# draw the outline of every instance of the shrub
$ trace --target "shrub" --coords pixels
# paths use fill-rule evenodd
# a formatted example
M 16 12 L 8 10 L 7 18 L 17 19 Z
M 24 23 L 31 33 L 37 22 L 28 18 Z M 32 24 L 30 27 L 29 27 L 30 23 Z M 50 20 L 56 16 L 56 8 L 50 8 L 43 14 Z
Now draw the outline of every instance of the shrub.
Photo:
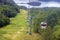
M 10 22 L 9 18 L 0 13 L 0 27 L 2 27 L 6 25 L 10 24 Z

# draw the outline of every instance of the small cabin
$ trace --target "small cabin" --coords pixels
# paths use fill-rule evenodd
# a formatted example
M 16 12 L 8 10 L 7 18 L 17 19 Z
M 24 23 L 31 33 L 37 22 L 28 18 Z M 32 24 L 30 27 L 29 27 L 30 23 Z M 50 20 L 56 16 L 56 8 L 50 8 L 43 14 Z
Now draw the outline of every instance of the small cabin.
M 45 22 L 41 22 L 40 26 L 41 28 L 42 29 L 46 29 L 47 27 L 47 23 Z

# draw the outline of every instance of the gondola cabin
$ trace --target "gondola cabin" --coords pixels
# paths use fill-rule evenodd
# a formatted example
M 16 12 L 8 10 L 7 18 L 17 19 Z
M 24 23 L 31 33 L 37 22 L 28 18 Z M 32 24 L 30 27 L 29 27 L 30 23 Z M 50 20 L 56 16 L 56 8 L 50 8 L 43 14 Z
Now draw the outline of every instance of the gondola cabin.
M 47 23 L 45 22 L 41 22 L 40 26 L 41 28 L 42 29 L 46 29 L 47 27 Z

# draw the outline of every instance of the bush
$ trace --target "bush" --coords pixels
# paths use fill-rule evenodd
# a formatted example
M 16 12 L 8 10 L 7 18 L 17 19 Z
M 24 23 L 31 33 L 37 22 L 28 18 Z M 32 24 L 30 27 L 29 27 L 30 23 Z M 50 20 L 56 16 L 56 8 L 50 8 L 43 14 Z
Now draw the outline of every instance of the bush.
M 8 18 L 15 17 L 19 11 L 19 6 L 17 6 L 13 0 L 0 0 L 0 27 L 2 27 L 6 25 L 10 24 L 10 19 Z
M 0 13 L 0 27 L 2 27 L 6 25 L 10 24 L 10 22 L 9 18 Z
M 13 17 L 17 15 L 17 12 L 13 7 L 9 6 L 5 5 L 7 6 L 3 6 L 3 9 L 1 13 L 2 13 L 6 16 L 10 18 L 11 17 Z
M 10 18 L 10 17 L 14 17 L 18 14 L 13 10 L 3 10 L 3 12 L 2 13 L 6 16 Z

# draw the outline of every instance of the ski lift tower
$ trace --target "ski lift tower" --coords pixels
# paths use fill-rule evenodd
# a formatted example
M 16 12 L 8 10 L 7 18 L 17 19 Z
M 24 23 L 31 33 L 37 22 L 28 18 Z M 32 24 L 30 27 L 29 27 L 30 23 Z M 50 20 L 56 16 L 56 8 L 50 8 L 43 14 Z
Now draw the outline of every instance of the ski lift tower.
M 29 22 L 30 31 L 29 34 L 32 35 L 32 16 L 30 15 L 31 13 L 30 12 L 30 6 L 39 6 L 41 5 L 41 3 L 35 0 L 29 0 L 29 2 L 27 3 L 19 3 L 22 4 L 26 4 L 31 5 L 29 6 L 28 7 L 28 18 L 27 22 Z
M 30 33 L 28 34 L 32 35 L 32 17 L 30 11 L 30 6 L 28 6 L 28 14 L 30 22 L 29 21 L 30 25 Z M 35 6 L 40 6 L 42 4 L 40 2 L 34 1 L 33 2 L 29 1 L 28 5 Z

